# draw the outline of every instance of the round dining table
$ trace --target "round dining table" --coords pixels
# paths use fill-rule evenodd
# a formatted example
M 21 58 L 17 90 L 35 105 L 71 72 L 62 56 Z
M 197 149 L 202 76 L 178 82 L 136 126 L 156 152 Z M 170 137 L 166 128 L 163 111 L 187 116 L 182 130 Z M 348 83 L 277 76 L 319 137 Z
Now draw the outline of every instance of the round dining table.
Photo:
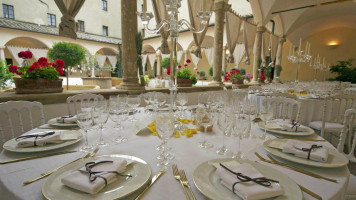
M 251 127 L 251 138 L 244 138 L 241 142 L 241 150 L 246 159 L 257 162 L 270 167 L 286 175 L 299 184 L 319 195 L 325 200 L 338 200 L 343 199 L 347 186 L 350 174 L 348 167 L 346 166 L 335 168 L 318 168 L 295 163 L 274 157 L 276 159 L 282 162 L 337 180 L 337 183 L 331 182 L 306 175 L 285 167 L 273 164 L 262 162 L 255 156 L 255 152 L 266 158 L 268 153 L 262 146 L 262 142 L 258 136 L 264 132 L 255 123 Z M 40 176 L 41 174 L 85 155 L 86 153 L 78 151 L 77 152 L 41 158 L 0 165 L 0 191 L 2 200 L 14 200 L 18 199 L 35 200 L 45 199 L 41 192 L 41 188 L 46 178 L 24 186 L 23 182 Z M 111 140 L 117 136 L 117 130 L 113 129 L 114 122 L 108 120 L 103 133 L 105 139 L 110 145 L 99 149 L 96 155 L 110 155 L 115 154 L 135 156 L 144 160 L 151 166 L 152 172 L 152 176 L 161 170 L 156 164 L 158 152 L 154 149 L 162 142 L 159 138 L 150 134 L 137 134 L 138 130 L 143 127 L 152 122 L 152 115 L 142 111 L 134 115 L 139 120 L 135 122 L 126 121 L 120 131 L 122 135 L 128 138 L 128 142 L 117 144 Z M 207 198 L 198 190 L 193 181 L 193 171 L 202 163 L 210 160 L 227 157 L 216 153 L 216 147 L 222 146 L 222 138 L 226 137 L 226 143 L 232 151 L 237 151 L 238 137 L 231 137 L 223 136 L 215 126 L 212 131 L 205 136 L 208 141 L 214 144 L 214 148 L 208 149 L 199 148 L 198 142 L 203 139 L 203 133 L 199 132 L 191 137 L 187 137 L 183 135 L 179 138 L 171 137 L 168 142 L 175 156 L 171 163 L 176 163 L 179 169 L 184 169 L 186 173 L 188 180 L 197 199 L 203 200 Z M 173 176 L 171 168 L 168 168 L 164 174 L 160 178 L 145 194 L 141 199 L 156 200 L 182 200 L 186 198 L 180 184 Z M 30 153 L 18 153 L 2 150 L 0 156 L 1 161 L 9 160 L 23 157 L 44 154 L 50 152 Z M 84 143 L 83 139 L 75 144 L 59 149 L 49 151 L 54 152 L 68 150 L 78 150 Z M 94 144 L 99 138 L 98 130 L 89 130 L 89 144 Z M 134 199 L 139 195 L 139 191 L 124 198 L 125 199 Z M 315 142 L 331 148 L 335 148 L 326 141 Z M 304 199 L 311 200 L 315 198 L 303 192 Z M 34 129 L 24 134 L 33 133 L 47 129 Z M 268 138 L 275 138 L 274 134 L 268 134 Z M 312 137 L 321 139 L 320 136 L 315 135 Z

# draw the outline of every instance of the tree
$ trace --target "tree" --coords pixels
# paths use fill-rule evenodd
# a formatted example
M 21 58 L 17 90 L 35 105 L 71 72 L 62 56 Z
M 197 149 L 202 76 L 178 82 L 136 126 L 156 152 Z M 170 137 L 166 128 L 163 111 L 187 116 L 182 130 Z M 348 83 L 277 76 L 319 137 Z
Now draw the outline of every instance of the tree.
M 337 74 L 337 76 L 334 80 L 341 81 L 355 83 L 356 83 L 356 67 L 353 67 L 352 65 L 353 59 L 349 59 L 349 60 L 342 61 L 338 61 L 338 63 L 337 64 L 330 67 L 330 71 Z
M 122 72 L 123 74 L 122 69 L 123 71 L 122 66 L 122 56 L 121 47 L 122 46 L 118 45 L 118 52 L 119 50 L 118 57 L 118 61 L 116 65 L 115 73 L 116 77 L 121 78 L 122 78 Z
M 49 50 L 48 55 L 49 58 L 54 61 L 58 59 L 60 59 L 64 61 L 65 62 L 65 66 L 64 66 L 67 70 L 66 77 L 67 75 L 67 91 L 68 89 L 68 83 L 69 85 L 68 76 L 68 67 L 72 67 L 80 64 L 85 57 L 85 49 L 76 44 L 69 43 L 62 41 L 64 42 L 59 42 L 54 44 Z

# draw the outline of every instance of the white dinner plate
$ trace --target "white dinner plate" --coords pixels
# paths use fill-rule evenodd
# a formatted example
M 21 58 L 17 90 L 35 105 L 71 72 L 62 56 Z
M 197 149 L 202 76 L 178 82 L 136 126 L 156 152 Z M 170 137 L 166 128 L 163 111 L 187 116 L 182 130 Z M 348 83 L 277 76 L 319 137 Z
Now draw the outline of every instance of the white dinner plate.
M 216 168 L 208 163 L 217 162 L 225 162 L 233 160 L 225 157 L 225 159 L 218 159 L 210 161 L 205 162 L 201 164 L 194 170 L 193 175 L 193 179 L 194 183 L 200 192 L 208 198 L 216 200 L 237 200 L 242 199 L 230 190 L 221 184 L 221 180 L 215 172 Z M 238 163 L 250 163 L 254 167 L 266 177 L 279 181 L 279 183 L 284 191 L 284 195 L 276 197 L 269 199 L 280 200 L 302 200 L 302 193 L 300 189 L 296 183 L 286 175 L 272 168 L 259 163 L 245 160 L 239 160 Z
M 54 120 L 52 119 L 53 120 L 49 120 L 48 123 L 50 126 L 61 128 L 78 128 L 78 127 L 77 123 L 64 123 L 52 122 L 52 123 L 50 122 Z
M 288 153 L 283 153 L 281 149 L 274 148 L 267 146 L 273 141 L 287 142 L 287 139 L 271 139 L 273 140 L 268 140 L 263 143 L 263 147 L 271 154 L 283 159 L 297 163 L 306 165 L 310 166 L 326 168 L 335 168 L 344 166 L 348 164 L 349 160 L 342 154 L 335 149 L 326 147 L 324 148 L 327 148 L 329 153 L 327 162 L 319 162 L 302 158 L 300 158 Z
M 297 136 L 307 136 L 311 135 L 315 133 L 314 130 L 308 127 L 304 127 L 308 130 L 306 131 L 297 131 L 299 132 L 291 131 L 286 131 L 278 129 L 271 129 L 267 128 L 266 131 L 273 133 L 282 134 L 280 135 Z M 258 124 L 259 128 L 263 129 L 263 131 L 265 126 L 264 122 L 259 122 Z
M 80 160 L 64 167 L 58 170 L 51 175 L 43 182 L 42 187 L 42 192 L 43 196 L 47 199 L 73 199 L 90 200 L 94 199 L 99 200 L 106 200 L 119 199 L 127 196 L 137 191 L 141 188 L 145 186 L 150 180 L 151 174 L 151 168 L 149 164 L 145 161 L 139 158 L 133 156 L 125 155 L 102 155 Z M 101 158 L 106 158 L 114 160 L 117 159 L 125 159 L 129 162 L 130 161 L 134 161 L 128 165 L 124 174 L 129 174 L 133 177 L 125 177 L 119 176 L 118 180 L 108 185 L 95 195 L 82 192 L 68 187 L 62 184 L 61 179 L 69 174 L 73 171 L 77 170 L 85 165 L 85 163 L 97 160 L 97 159 Z
M 47 144 L 43 146 L 37 146 L 21 148 L 17 147 L 18 140 L 17 142 L 16 139 L 17 138 L 14 138 L 4 143 L 3 148 L 8 151 L 14 152 L 25 153 L 39 152 L 52 150 L 68 146 L 73 144 L 76 143 L 81 140 L 82 136 L 82 135 L 79 131 L 73 130 L 60 130 L 65 133 L 76 134 L 78 138 L 79 139 L 72 140 L 68 140 L 62 143 L 54 144 Z

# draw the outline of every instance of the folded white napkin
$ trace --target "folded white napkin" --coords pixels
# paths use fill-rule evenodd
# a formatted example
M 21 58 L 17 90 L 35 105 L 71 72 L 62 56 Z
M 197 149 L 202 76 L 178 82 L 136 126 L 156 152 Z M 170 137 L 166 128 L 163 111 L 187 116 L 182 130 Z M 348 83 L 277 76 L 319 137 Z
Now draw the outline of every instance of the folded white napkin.
M 283 190 L 278 183 L 271 182 L 271 186 L 267 187 L 260 185 L 251 181 L 249 182 L 237 183 L 234 187 L 234 191 L 237 195 L 243 199 L 250 200 L 255 200 L 269 198 L 277 196 L 284 194 Z M 253 179 L 254 178 L 264 177 L 260 172 L 251 165 L 247 163 L 242 164 L 233 166 L 227 167 L 234 172 L 240 173 Z M 221 179 L 221 183 L 229 189 L 232 190 L 233 183 L 240 181 L 236 176 L 227 170 L 222 167 L 219 167 L 216 172 Z
M 68 116 L 64 116 L 51 119 L 48 122 L 48 124 L 60 123 L 65 124 L 76 124 L 77 117 L 76 116 L 72 116 L 70 115 Z
M 86 171 L 85 166 L 81 168 L 77 171 L 71 173 L 61 179 L 62 183 L 67 186 L 80 191 L 92 194 L 96 194 L 106 186 L 103 178 L 97 176 L 102 176 L 107 180 L 107 184 L 111 184 L 113 182 L 117 180 L 118 175 L 114 173 L 106 173 L 103 171 L 110 171 L 115 171 L 119 173 L 123 173 L 126 169 L 127 161 L 124 159 L 119 159 L 114 161 L 106 158 L 101 158 L 95 161 L 97 163 L 103 161 L 113 161 L 112 163 L 104 163 L 94 166 L 91 170 L 92 172 L 96 171 L 102 171 L 103 173 L 96 174 L 97 178 L 91 182 L 89 178 L 89 174 L 80 171 Z
M 267 124 L 267 128 L 274 129 L 280 129 L 285 131 L 296 132 L 305 132 L 309 130 L 307 127 L 298 123 L 297 128 L 295 127 L 297 126 L 293 126 L 292 121 L 288 119 L 286 120 L 280 119 L 276 119 L 271 123 Z
M 17 147 L 23 148 L 26 147 L 38 146 L 42 146 L 48 143 L 61 143 L 65 141 L 66 140 L 61 140 L 61 131 L 57 131 L 53 132 L 48 131 L 46 132 L 36 133 L 18 137 L 16 140 L 17 142 L 18 140 Z M 39 135 L 36 139 L 35 135 Z M 46 136 L 44 135 L 49 134 Z
M 308 149 L 311 149 L 312 145 L 316 145 L 317 146 L 321 148 L 313 148 L 310 152 L 310 160 L 321 162 L 326 162 L 328 158 L 328 149 L 324 147 L 321 145 L 311 144 L 296 140 L 287 140 L 284 145 L 282 151 L 285 153 L 290 153 L 295 155 L 295 156 L 308 159 L 308 155 L 309 153 Z

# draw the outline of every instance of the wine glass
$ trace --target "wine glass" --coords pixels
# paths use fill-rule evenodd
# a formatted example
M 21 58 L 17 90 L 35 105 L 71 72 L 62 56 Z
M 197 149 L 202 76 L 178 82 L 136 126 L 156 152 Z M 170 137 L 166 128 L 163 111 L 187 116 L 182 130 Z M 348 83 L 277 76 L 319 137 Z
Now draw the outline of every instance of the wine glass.
M 202 106 L 207 107 L 207 102 L 209 94 L 207 93 L 201 93 L 200 95 L 199 93 L 198 100 L 198 105 L 204 105 Z
M 136 110 L 140 105 L 141 104 L 141 100 L 139 95 L 128 95 L 127 99 L 127 103 L 130 108 L 130 113 L 132 109 L 132 117 L 129 121 L 133 122 L 138 121 L 138 120 L 139 119 L 135 118 L 135 114 Z
M 260 112 L 260 115 L 263 122 L 264 120 L 264 133 L 261 137 L 260 135 L 260 139 L 265 140 L 267 135 L 266 128 L 268 120 L 269 122 L 273 117 L 273 113 L 271 109 L 266 108 L 262 108 Z
M 188 97 L 186 93 L 178 93 L 177 96 L 177 103 L 181 106 L 180 109 L 180 118 L 183 118 L 184 105 L 188 102 Z
M 233 136 L 234 136 L 238 138 L 237 145 L 238 145 L 237 149 L 236 154 L 233 154 L 232 158 L 239 158 L 237 159 L 245 158 L 245 156 L 241 150 L 241 140 L 242 142 L 243 138 L 247 138 L 249 135 L 249 126 L 250 122 L 249 115 L 245 114 L 238 114 L 234 116 L 236 117 L 233 129 Z
M 93 124 L 92 121 L 92 105 L 87 101 L 82 101 L 81 104 L 81 108 L 77 110 L 77 116 L 76 114 L 77 122 L 78 126 L 84 131 L 84 135 L 83 133 L 85 144 L 80 149 L 80 151 L 87 152 L 89 152 L 93 150 L 93 146 L 89 145 L 88 140 L 88 134 L 87 132 Z
M 93 110 L 93 119 L 94 123 L 98 125 L 100 130 L 100 138 L 97 144 L 98 146 L 103 147 L 108 146 L 108 144 L 103 138 L 103 128 L 108 119 L 109 115 L 109 113 L 107 107 L 106 100 L 98 100 L 95 104 L 95 106 Z
M 121 136 L 120 131 L 120 129 L 122 129 L 121 123 L 127 119 L 129 114 L 126 106 L 118 103 L 118 101 L 117 101 L 114 103 L 110 102 L 109 112 L 110 118 L 112 121 L 116 123 L 116 126 L 113 128 L 117 130 L 118 134 L 118 136 L 112 140 L 115 142 L 118 143 L 126 142 L 128 138 Z
M 160 92 L 156 92 L 158 93 L 155 93 L 155 98 L 154 96 L 155 102 L 155 106 L 158 110 L 158 108 L 163 108 L 166 103 L 168 102 L 168 98 L 166 94 Z
M 221 155 L 225 155 L 229 153 L 229 151 L 225 144 L 225 138 L 229 133 L 231 129 L 232 119 L 232 115 L 231 117 L 230 113 L 226 113 L 222 111 L 220 111 L 220 112 L 217 116 L 218 118 L 216 123 L 218 127 L 222 133 L 223 138 L 222 139 L 222 147 L 217 149 L 216 152 L 217 154 Z
M 174 123 L 175 125 L 174 113 L 172 109 L 167 109 L 169 110 L 156 111 L 154 115 L 155 122 L 157 135 L 162 141 L 161 145 L 161 151 L 159 155 L 157 157 L 158 161 L 157 166 L 166 168 L 170 164 L 170 160 L 174 159 L 174 155 L 167 151 L 171 149 L 167 144 L 168 139 L 174 134 Z
M 199 142 L 199 146 L 202 148 L 207 148 L 205 149 L 211 148 L 215 145 L 212 144 L 207 142 L 206 138 L 207 130 L 208 127 L 213 125 L 213 114 L 210 109 L 204 108 L 199 108 L 197 111 L 196 118 L 199 128 L 201 127 L 199 126 L 203 126 L 204 130 L 204 138 L 202 142 Z

